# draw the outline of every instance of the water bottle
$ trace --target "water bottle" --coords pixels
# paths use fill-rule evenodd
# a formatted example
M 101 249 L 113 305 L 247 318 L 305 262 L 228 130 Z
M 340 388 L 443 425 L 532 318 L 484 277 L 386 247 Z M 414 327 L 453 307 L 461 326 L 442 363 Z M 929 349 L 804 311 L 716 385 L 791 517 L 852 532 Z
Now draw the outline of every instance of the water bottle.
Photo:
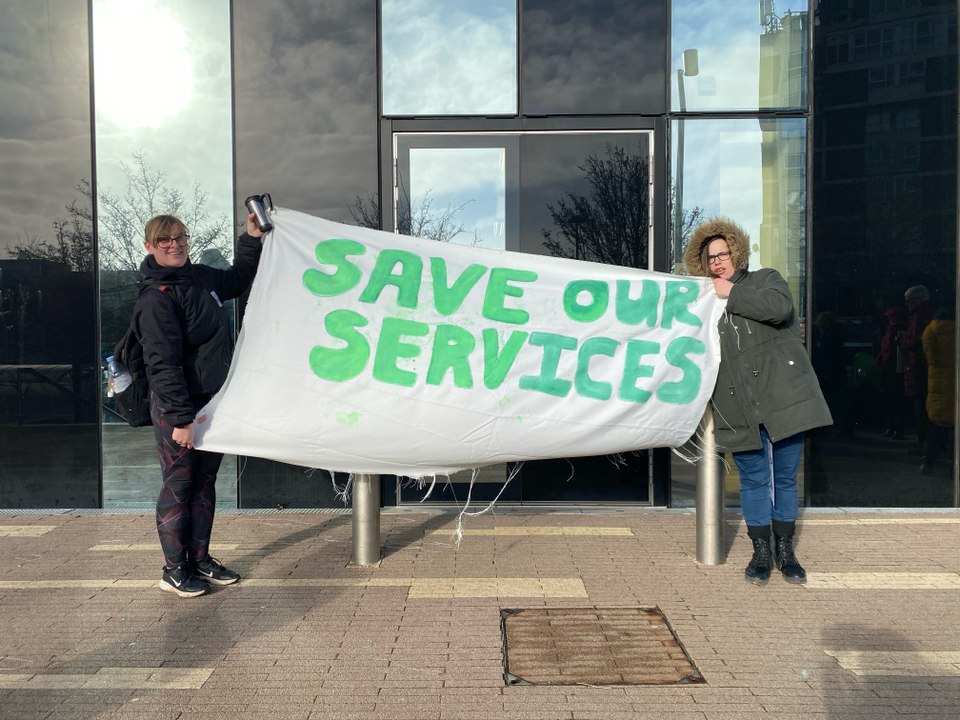
M 111 396 L 122 392 L 128 388 L 132 383 L 132 378 L 128 370 L 112 356 L 106 357 L 109 394 Z
M 260 231 L 265 234 L 273 230 L 273 224 L 269 217 L 268 213 L 274 209 L 271 196 L 268 192 L 261 195 L 254 195 L 250 196 L 245 199 L 245 204 L 249 212 L 255 216 L 255 221 Z

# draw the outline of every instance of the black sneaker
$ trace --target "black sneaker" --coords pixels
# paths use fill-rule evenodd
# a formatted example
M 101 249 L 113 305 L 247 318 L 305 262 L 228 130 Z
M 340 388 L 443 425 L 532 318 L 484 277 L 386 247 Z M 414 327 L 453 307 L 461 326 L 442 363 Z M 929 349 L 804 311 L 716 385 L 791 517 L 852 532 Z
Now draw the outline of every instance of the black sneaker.
M 163 567 L 161 580 L 159 584 L 160 589 L 174 593 L 181 597 L 195 597 L 205 594 L 209 591 L 209 587 L 205 582 L 201 582 L 191 571 L 188 565 L 182 565 L 174 568 Z
M 194 562 L 193 567 L 195 573 L 198 579 L 210 584 L 223 586 L 233 584 L 240 580 L 240 575 L 224 566 L 213 557 L 208 556 L 205 560 Z

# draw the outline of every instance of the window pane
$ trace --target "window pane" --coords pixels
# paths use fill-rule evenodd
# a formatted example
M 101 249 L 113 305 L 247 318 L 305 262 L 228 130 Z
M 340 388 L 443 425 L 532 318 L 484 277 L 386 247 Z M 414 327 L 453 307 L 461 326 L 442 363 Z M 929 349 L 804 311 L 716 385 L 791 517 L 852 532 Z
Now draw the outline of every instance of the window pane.
M 666 38 L 666 2 L 639 3 L 622 0 L 522 0 L 522 110 L 525 115 L 627 113 L 655 114 L 665 111 L 663 60 Z
M 234 206 L 242 210 L 242 199 L 253 193 L 269 192 L 277 205 L 333 220 L 377 229 L 381 228 L 378 167 L 377 0 L 329 0 L 307 3 L 297 0 L 232 0 L 237 184 Z M 239 503 L 243 508 L 308 507 L 343 507 L 343 501 L 335 496 L 329 473 L 259 458 L 240 458 Z
M 650 134 L 643 132 L 626 133 L 531 133 L 523 136 L 521 168 L 521 250 L 629 267 L 645 268 L 649 267 L 650 209 Z
M 671 107 L 674 111 L 741 110 L 800 108 L 806 107 L 808 12 L 808 0 L 781 0 L 775 4 L 770 0 L 761 0 L 759 15 L 757 4 L 741 2 L 705 3 L 694 0 L 673 0 L 670 73 L 672 80 Z
M 809 505 L 824 506 L 932 507 L 956 504 L 956 471 L 953 465 L 955 422 L 954 339 L 957 231 L 957 98 L 956 3 L 873 1 L 868 12 L 846 17 L 827 12 L 816 31 L 815 41 L 819 47 L 833 45 L 836 35 L 851 34 L 857 73 L 841 73 L 842 68 L 817 65 L 814 82 L 815 172 L 813 181 L 812 278 L 813 361 L 834 418 L 834 426 L 818 437 L 816 460 L 808 470 Z
M 805 321 L 806 275 L 805 259 L 806 247 L 806 120 L 802 118 L 768 119 L 711 119 L 676 121 L 672 123 L 673 265 L 675 272 L 683 272 L 683 251 L 692 229 L 701 221 L 716 215 L 728 216 L 744 228 L 751 239 L 750 270 L 771 266 L 781 273 L 789 285 L 800 321 Z M 672 471 L 672 503 L 678 507 L 694 505 L 696 468 L 675 458 Z M 725 482 L 727 504 L 739 504 L 737 474 L 733 462 L 729 462 Z
M 55 0 L 43 3 L 5 3 L 0 31 L 2 101 L 0 105 L 0 225 L 5 231 L 0 238 L 0 508 L 98 507 L 99 503 L 99 415 L 95 280 L 88 191 L 91 178 L 88 29 L 86 0 Z
M 806 122 L 803 118 L 787 119 L 720 119 L 675 121 L 672 125 L 675 202 L 681 213 L 681 231 L 678 236 L 674 223 L 673 268 L 681 270 L 683 250 L 692 228 L 704 218 L 724 214 L 739 223 L 751 237 L 750 269 L 773 267 L 782 274 L 790 286 L 798 312 L 802 317 L 804 306 L 806 197 L 805 192 Z M 678 172 L 677 161 L 682 157 L 683 165 Z
M 517 111 L 517 51 L 516 0 L 487 0 L 481 3 L 465 3 L 460 0 L 382 0 L 382 58 L 383 114 L 388 115 L 514 115 Z
M 96 0 L 93 4 L 95 113 L 97 131 L 98 225 L 102 356 L 107 356 L 125 331 L 136 299 L 140 264 L 144 257 L 143 224 L 157 213 L 171 213 L 181 218 L 191 232 L 190 259 L 212 265 L 226 265 L 232 257 L 234 240 L 233 211 L 229 0 L 194 4 L 185 0 L 160 0 L 148 3 L 125 0 Z M 160 488 L 161 477 L 151 428 L 132 429 L 112 412 L 112 401 L 104 397 L 103 457 L 104 507 L 153 505 Z M 219 473 L 218 504 L 236 506 L 235 460 L 227 457 Z

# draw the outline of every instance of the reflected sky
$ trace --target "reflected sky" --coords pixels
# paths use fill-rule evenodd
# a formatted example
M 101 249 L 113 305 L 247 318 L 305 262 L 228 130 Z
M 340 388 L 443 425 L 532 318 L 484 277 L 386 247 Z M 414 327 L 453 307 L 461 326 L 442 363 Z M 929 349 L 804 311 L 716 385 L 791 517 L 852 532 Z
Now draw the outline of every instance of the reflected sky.
M 697 75 L 684 77 L 685 110 L 758 110 L 758 97 L 761 33 L 759 6 L 757 2 L 720 2 L 706 3 L 695 0 L 672 0 L 671 70 L 671 108 L 681 110 L 677 85 L 677 70 L 684 68 L 683 53 L 685 49 L 697 49 L 699 71 Z M 779 0 L 775 3 L 777 16 L 807 11 L 808 0 Z
M 288 0 L 266 3 L 256 0 L 234 0 L 237 156 L 236 163 L 238 199 L 255 192 L 269 192 L 278 206 L 292 208 L 336 221 L 351 222 L 347 207 L 358 194 L 364 198 L 378 191 L 378 175 L 376 34 L 377 30 L 376 0 Z
M 685 121 L 685 145 L 682 204 L 686 210 L 699 206 L 705 218 L 721 214 L 732 218 L 746 230 L 750 237 L 753 251 L 750 258 L 750 269 L 763 267 L 757 245 L 760 239 L 764 207 L 781 208 L 781 198 L 765 198 L 764 193 L 786 190 L 775 181 L 789 182 L 778 177 L 776 167 L 771 167 L 771 182 L 765 182 L 761 154 L 764 142 L 774 143 L 775 155 L 786 152 L 798 144 L 799 151 L 804 152 L 805 119 L 765 120 L 765 130 L 777 128 L 778 132 L 763 132 L 757 119 L 717 119 Z M 671 136 L 677 141 L 676 122 Z M 782 273 L 787 274 L 788 268 L 777 267 Z
M 93 0 L 95 100 L 97 129 L 97 171 L 100 190 L 123 195 L 128 187 L 120 163 L 130 164 L 134 152 L 142 153 L 149 167 L 165 175 L 166 186 L 192 198 L 195 183 L 208 195 L 208 213 L 211 218 L 233 216 L 229 0 L 198 3 L 187 0 Z M 121 70 L 114 64 L 125 57 L 126 66 Z M 122 2 L 123 12 L 118 12 L 115 3 Z M 131 36 L 138 41 L 131 46 Z
M 517 110 L 516 61 L 517 47 L 516 0 L 489 0 L 467 3 L 457 0 L 382 0 L 383 91 L 383 111 L 385 115 L 515 114 Z
M 83 198 L 74 186 L 82 178 L 89 179 L 91 171 L 90 142 L 87 12 L 86 0 L 51 0 L 46 3 L 5 3 L 0 30 L 0 154 L 0 257 L 6 259 L 11 246 L 32 238 L 53 239 L 51 223 L 56 217 L 66 217 L 65 204 Z
M 521 75 L 523 113 L 528 114 L 571 113 L 599 114 L 627 112 L 650 114 L 664 110 L 664 80 L 663 61 L 666 39 L 665 3 L 639 3 L 634 0 L 523 0 L 522 42 L 523 46 Z
M 427 201 L 433 216 L 456 210 L 451 222 L 456 226 L 463 226 L 463 232 L 451 240 L 455 243 L 504 250 L 505 246 L 504 224 L 506 180 L 505 171 L 505 150 L 501 148 L 412 148 L 410 152 L 410 195 L 413 213 Z

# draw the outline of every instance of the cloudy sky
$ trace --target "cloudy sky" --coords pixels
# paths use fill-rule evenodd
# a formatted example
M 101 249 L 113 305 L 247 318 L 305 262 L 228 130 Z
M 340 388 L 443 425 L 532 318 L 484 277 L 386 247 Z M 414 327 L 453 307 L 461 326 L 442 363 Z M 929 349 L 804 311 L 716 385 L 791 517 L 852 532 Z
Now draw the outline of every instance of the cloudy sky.
M 673 0 L 672 11 L 671 66 L 674 72 L 684 67 L 683 51 L 694 48 L 697 52 L 699 71 L 695 76 L 683 77 L 687 110 L 756 110 L 758 103 L 761 28 L 758 2 L 703 2 L 699 0 Z M 807 11 L 808 0 L 777 0 L 774 4 L 778 16 Z M 678 89 L 674 81 L 671 94 L 672 109 L 679 109 Z
M 64 205 L 80 195 L 74 188 L 79 179 L 91 177 L 87 17 L 86 2 L 82 0 L 52 0 L 48 3 L 6 3 L 0 30 L 0 156 L 0 257 L 7 257 L 7 249 L 26 238 L 51 237 L 50 225 L 53 218 L 65 216 Z

